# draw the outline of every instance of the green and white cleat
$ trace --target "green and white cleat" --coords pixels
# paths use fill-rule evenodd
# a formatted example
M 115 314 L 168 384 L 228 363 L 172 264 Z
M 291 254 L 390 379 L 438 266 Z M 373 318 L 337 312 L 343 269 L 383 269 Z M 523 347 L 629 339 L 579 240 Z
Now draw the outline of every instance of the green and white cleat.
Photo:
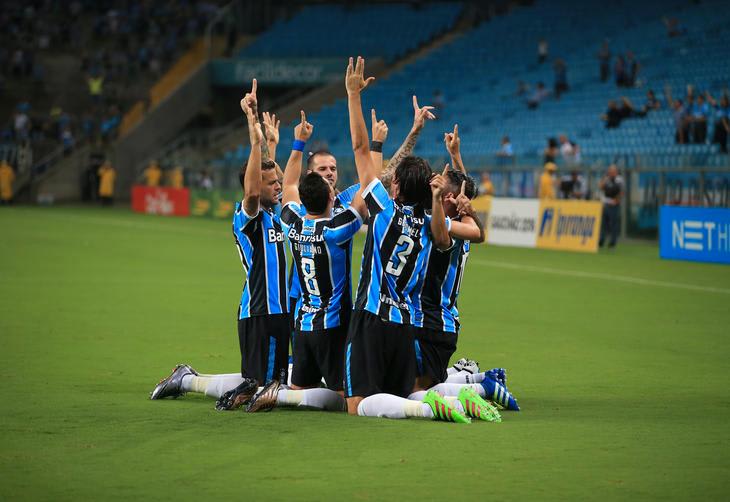
M 463 423 L 471 423 L 471 419 L 461 413 L 452 406 L 439 394 L 436 391 L 430 390 L 424 397 L 422 401 L 430 406 L 434 415 L 434 420 L 438 420 L 450 422 Z
M 463 387 L 457 397 L 469 417 L 490 422 L 501 423 L 501 416 L 496 406 L 483 399 L 476 391 L 469 387 Z

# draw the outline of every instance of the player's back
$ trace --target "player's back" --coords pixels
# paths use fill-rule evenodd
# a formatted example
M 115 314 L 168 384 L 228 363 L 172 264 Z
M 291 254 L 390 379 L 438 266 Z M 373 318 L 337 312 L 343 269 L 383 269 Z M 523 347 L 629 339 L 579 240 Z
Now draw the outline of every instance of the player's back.
M 301 217 L 301 206 L 295 203 L 288 203 L 282 211 L 282 222 L 289 240 L 296 272 L 301 290 L 301 297 L 295 322 L 296 327 L 302 331 L 310 331 L 334 328 L 344 323 L 351 307 L 351 242 L 354 235 L 362 224 L 359 214 L 353 208 L 348 208 L 329 218 L 311 219 Z
M 421 302 L 424 314 L 424 327 L 436 331 L 458 332 L 459 325 L 457 305 L 457 300 L 465 266 L 470 251 L 470 242 L 456 239 L 448 250 L 441 251 L 433 247 L 430 254 L 421 295 Z
M 370 215 L 355 308 L 368 311 L 388 321 L 403 324 L 411 324 L 419 328 L 424 323 L 420 295 L 432 242 L 430 231 L 430 218 L 420 206 L 404 206 L 393 201 L 379 180 L 375 180 L 363 193 Z

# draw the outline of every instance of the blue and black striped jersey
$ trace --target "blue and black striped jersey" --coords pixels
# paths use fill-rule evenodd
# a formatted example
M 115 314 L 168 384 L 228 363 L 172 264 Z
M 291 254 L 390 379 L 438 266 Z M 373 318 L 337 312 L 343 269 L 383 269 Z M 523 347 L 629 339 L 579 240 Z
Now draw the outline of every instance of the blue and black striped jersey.
M 333 214 L 337 214 L 350 207 L 353 199 L 361 186 L 358 184 L 354 184 L 343 191 L 338 193 L 336 196 L 333 208 Z M 293 264 L 290 272 L 289 295 L 290 299 L 299 299 L 301 295 L 301 290 L 299 282 L 298 275 L 294 273 Z M 347 299 L 351 304 L 351 285 L 347 290 Z M 351 279 L 348 275 L 348 283 L 351 284 Z
M 233 218 L 233 228 L 234 240 L 246 275 L 246 279 L 240 301 L 238 315 L 239 319 L 262 315 L 287 313 L 287 278 L 284 236 L 279 216 L 272 212 L 260 208 L 258 213 L 254 216 L 247 215 L 241 203 L 237 202 Z
M 368 311 L 387 321 L 423 327 L 423 315 L 421 294 L 432 246 L 430 227 L 430 216 L 421 208 L 401 205 L 392 200 L 381 182 L 376 179 L 362 192 L 369 211 L 368 231 L 364 250 L 355 308 Z M 447 217 L 447 227 L 451 222 Z
M 457 304 L 457 299 L 470 249 L 470 242 L 456 239 L 448 250 L 442 251 L 434 247 L 431 252 L 429 260 L 421 298 L 424 315 L 424 327 L 432 330 L 458 333 L 459 323 Z
M 348 315 L 351 308 L 351 240 L 362 224 L 362 220 L 357 211 L 350 207 L 330 218 L 308 219 L 301 216 L 302 208 L 299 204 L 291 202 L 284 206 L 281 217 L 281 222 L 289 241 L 297 276 L 302 287 L 302 295 L 297 307 L 295 325 L 302 331 L 322 330 L 340 326 L 343 313 Z

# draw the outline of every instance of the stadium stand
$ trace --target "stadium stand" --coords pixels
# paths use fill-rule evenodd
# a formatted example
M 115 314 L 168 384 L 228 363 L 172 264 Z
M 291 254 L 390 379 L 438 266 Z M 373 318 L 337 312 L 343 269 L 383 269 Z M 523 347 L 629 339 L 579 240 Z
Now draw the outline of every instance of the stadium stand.
M 377 83 L 364 95 L 365 107 L 374 106 L 391 127 L 385 155 L 393 152 L 410 127 L 410 94 L 418 94 L 421 103 L 428 103 L 437 91 L 443 93 L 444 104 L 438 126 L 429 127 L 417 146 L 420 154 L 432 158 L 443 158 L 443 132 L 458 121 L 462 135 L 462 151 L 467 161 L 479 167 L 496 163 L 500 137 L 510 136 L 516 157 L 521 165 L 540 165 L 547 138 L 564 134 L 581 146 L 584 161 L 602 165 L 617 161 L 625 167 L 647 165 L 668 167 L 685 166 L 730 166 L 728 156 L 719 153 L 717 146 L 710 144 L 712 123 L 704 144 L 675 144 L 672 113 L 663 97 L 665 85 L 672 88 L 676 97 L 683 97 L 685 87 L 691 83 L 700 94 L 708 91 L 717 97 L 727 89 L 730 71 L 725 51 L 730 41 L 730 14 L 719 0 L 698 3 L 681 0 L 634 2 L 619 0 L 599 16 L 592 4 L 578 0 L 538 1 L 535 5 L 516 8 L 506 15 L 495 17 Z M 278 26 L 244 51 L 246 55 L 277 54 L 311 55 L 323 49 L 316 44 L 278 43 L 315 22 L 310 11 L 330 8 L 321 6 L 305 11 L 301 16 Z M 315 141 L 330 148 L 336 155 L 349 156 L 346 101 L 339 100 L 309 115 L 315 126 Z M 609 39 L 612 71 L 616 56 L 632 50 L 641 66 L 634 87 L 617 87 L 612 76 L 604 83 L 599 81 L 598 51 L 603 40 Z M 626 96 L 639 108 L 648 89 L 654 89 L 663 107 L 643 118 L 631 117 L 614 129 L 606 129 L 600 118 L 609 102 Z M 543 83 L 551 90 L 554 78 L 552 61 L 558 57 L 566 62 L 569 90 L 558 99 L 549 96 L 536 110 L 527 109 L 525 96 L 516 95 L 518 82 Z M 379 55 L 377 42 L 370 44 L 355 37 L 333 52 L 348 54 Z M 663 18 L 668 16 L 680 19 L 683 34 L 669 38 Z M 218 158 L 218 165 L 241 161 L 246 153 L 242 146 Z M 538 65 L 535 51 L 540 38 L 549 42 L 549 61 Z M 371 18 L 381 8 L 360 10 L 367 19 Z M 390 23 L 383 19 L 372 26 Z M 342 26 L 362 25 L 351 21 Z M 342 16 L 342 8 L 331 9 Z
M 346 57 L 356 53 L 381 57 L 391 62 L 401 57 L 442 32 L 452 27 L 461 12 L 461 4 L 431 3 L 421 5 L 397 4 L 344 6 L 340 5 L 319 5 L 306 7 L 290 20 L 277 22 L 254 42 L 239 53 L 239 57 Z
M 95 2 L 21 2 L 12 0 L 3 3 L 0 61 L 0 113 L 9 118 L 2 127 L 3 155 L 17 158 L 19 148 L 31 148 L 34 163 L 58 148 L 68 153 L 81 144 L 112 141 L 115 137 L 123 112 L 134 102 L 147 96 L 150 86 L 201 36 L 208 21 L 218 9 L 215 2 L 126 2 L 110 0 Z M 30 166 L 14 162 L 21 169 Z

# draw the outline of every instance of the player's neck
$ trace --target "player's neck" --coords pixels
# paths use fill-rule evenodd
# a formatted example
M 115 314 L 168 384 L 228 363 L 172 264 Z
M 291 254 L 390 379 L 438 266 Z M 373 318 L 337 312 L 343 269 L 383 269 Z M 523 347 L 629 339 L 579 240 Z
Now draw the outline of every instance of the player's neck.
M 330 212 L 326 212 L 324 213 L 316 214 L 312 214 L 308 213 L 303 217 L 306 219 L 313 220 L 324 219 L 330 217 Z

